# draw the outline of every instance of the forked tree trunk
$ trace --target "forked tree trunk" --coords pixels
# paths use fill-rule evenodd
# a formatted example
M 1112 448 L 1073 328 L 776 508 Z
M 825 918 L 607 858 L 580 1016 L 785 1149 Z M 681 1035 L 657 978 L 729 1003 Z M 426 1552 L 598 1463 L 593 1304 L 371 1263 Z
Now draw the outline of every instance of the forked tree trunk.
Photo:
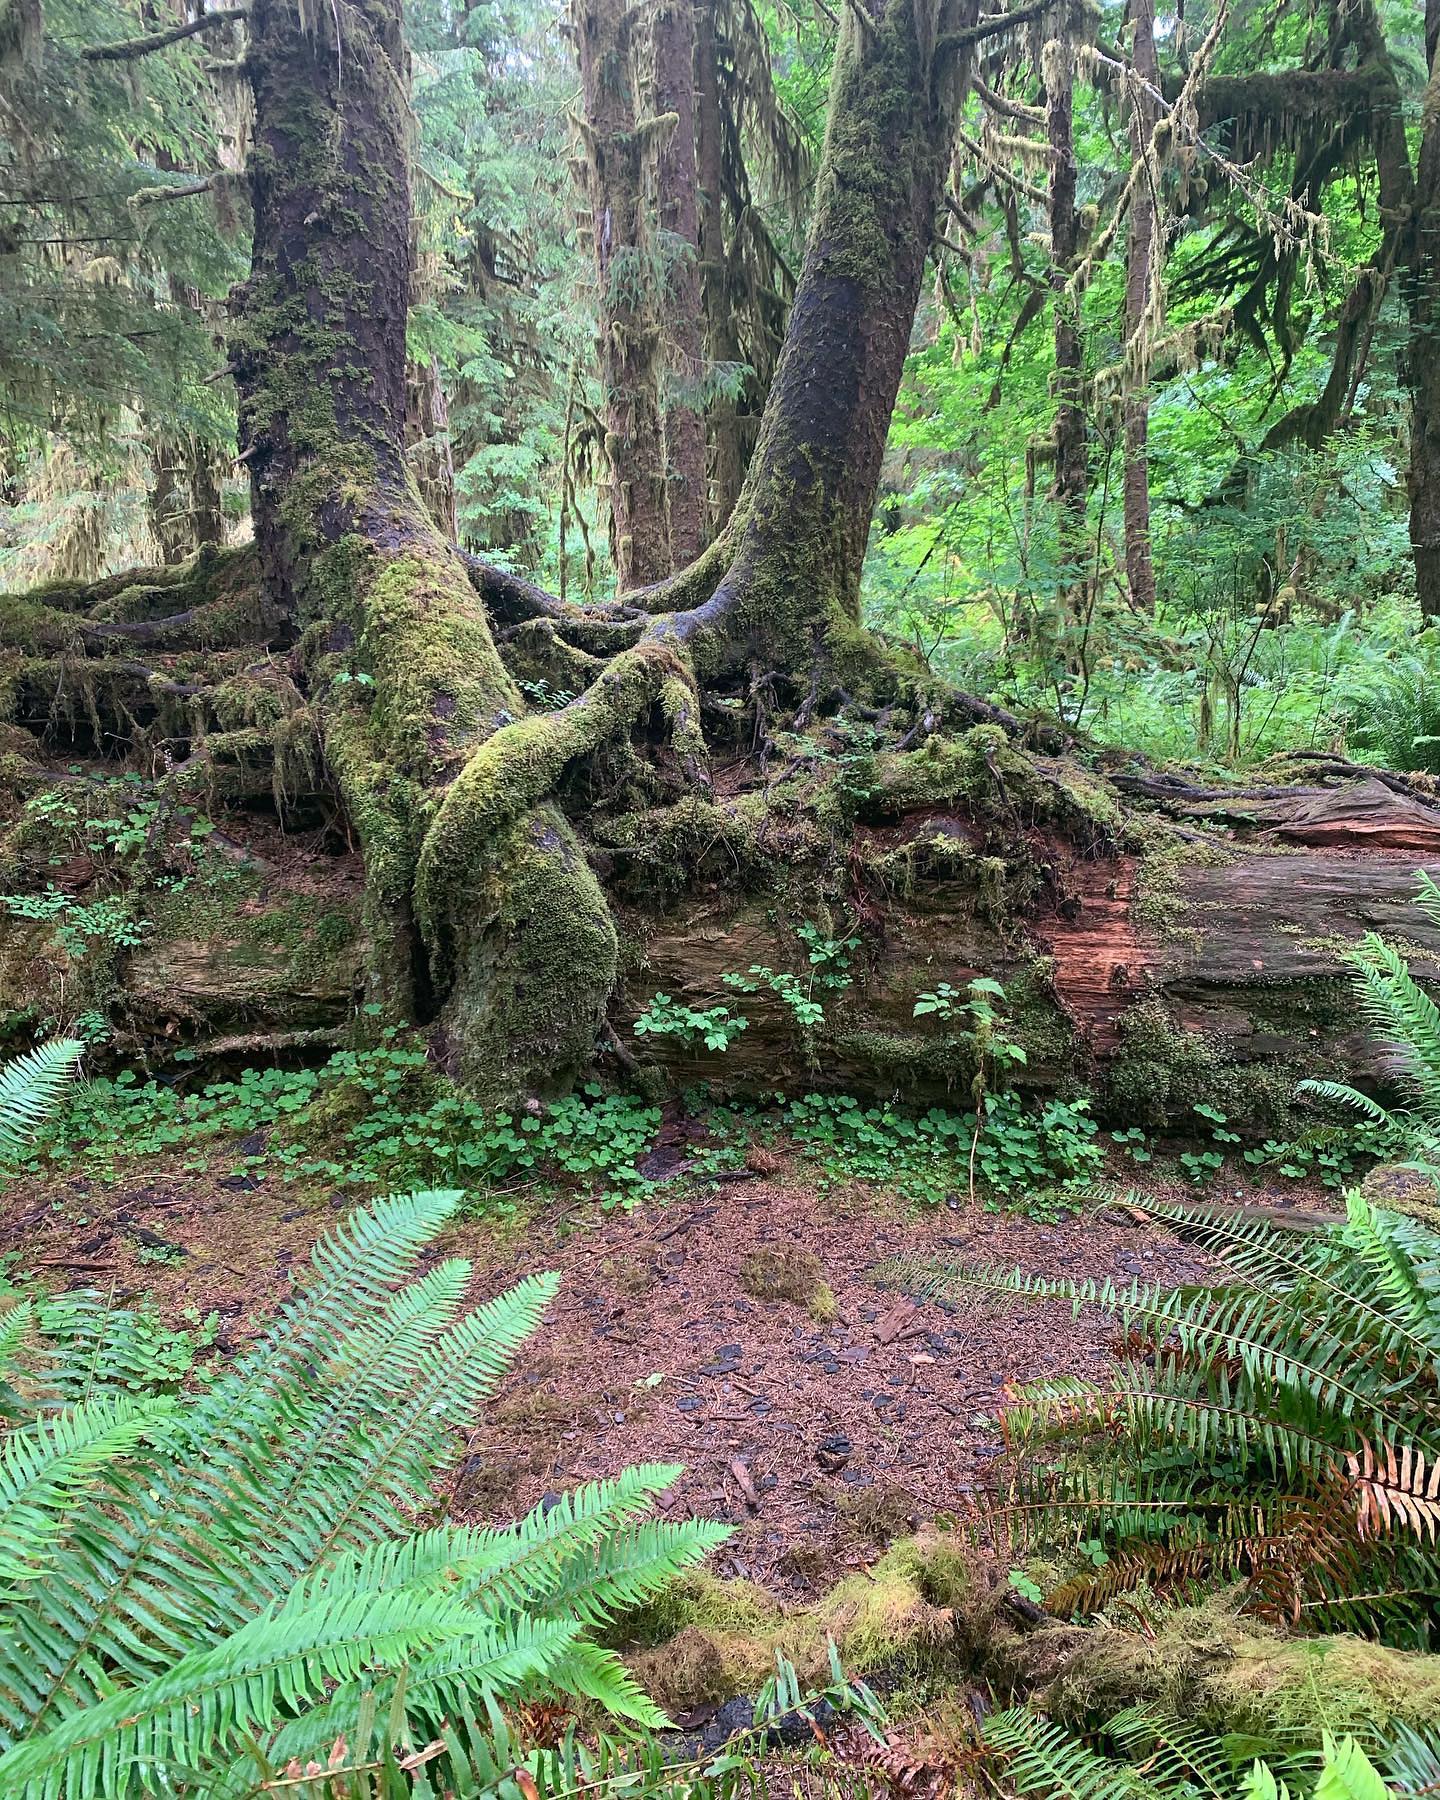
M 692 0 L 661 0 L 653 21 L 655 113 L 675 120 L 660 140 L 656 158 L 657 213 L 664 240 L 665 293 L 662 318 L 667 349 L 667 383 L 663 422 L 667 472 L 667 518 L 670 556 L 674 567 L 684 567 L 699 555 L 709 538 L 709 512 L 706 476 L 706 436 L 703 395 L 705 368 L 701 283 L 699 206 L 696 149 L 695 18 Z
M 1127 374 L 1124 408 L 1124 460 L 1123 493 L 1125 556 L 1130 602 L 1138 611 L 1153 615 L 1157 599 L 1151 540 L 1148 447 L 1148 355 L 1143 339 L 1150 326 L 1148 315 L 1154 270 L 1157 203 L 1150 146 L 1158 112 L 1153 101 L 1141 86 L 1130 97 L 1132 112 L 1130 139 L 1132 159 L 1141 169 L 1131 203 L 1127 251 L 1125 322 L 1128 369 L 1141 378 Z M 1140 81 L 1158 89 L 1159 74 L 1154 35 L 1154 0 L 1130 0 L 1133 25 L 1132 60 Z
M 137 615 L 116 620 L 110 604 L 136 577 L 56 592 L 0 619 L 29 663 L 13 683 L 12 722 L 49 731 L 57 664 L 127 729 L 174 701 L 187 733 L 207 706 L 217 722 L 176 775 L 254 795 L 234 740 L 280 755 L 280 736 L 230 730 L 219 717 L 227 658 L 206 685 L 181 687 L 136 660 L 145 647 L 203 652 L 265 642 L 301 737 L 313 721 L 363 855 L 370 986 L 395 1016 L 426 1025 L 442 1063 L 495 1101 L 562 1084 L 591 1059 L 611 1001 L 620 1023 L 657 987 L 712 1005 L 729 969 L 805 966 L 796 921 L 861 936 L 855 983 L 804 1042 L 781 1006 L 755 1018 L 733 1056 L 770 1089 L 786 1074 L 859 1088 L 964 1093 L 974 1046 L 913 1017 L 919 986 L 1000 973 L 1033 1085 L 1071 1083 L 1108 1062 L 1117 1105 L 1174 1117 L 1199 1100 L 1239 1114 L 1287 1101 L 1294 1072 L 1333 1072 L 1353 1014 L 1336 947 L 1365 923 L 1436 947 L 1404 905 L 1415 865 L 1440 863 L 1440 810 L 1417 784 L 1322 757 L 1295 758 L 1304 786 L 1202 790 L 1114 753 L 1109 762 L 1035 752 L 1040 733 L 888 655 L 858 624 L 859 573 L 884 443 L 930 240 L 958 68 L 979 10 L 907 0 L 853 0 L 837 43 L 827 141 L 802 279 L 759 442 L 733 521 L 697 564 L 624 606 L 571 608 L 510 575 L 460 558 L 428 517 L 404 460 L 405 326 L 410 282 L 405 67 L 397 0 L 356 0 L 341 13 L 257 0 L 252 17 L 254 268 L 238 302 L 233 353 L 269 608 L 239 602 L 252 555 L 208 559 L 188 577 L 152 570 Z M 177 958 L 148 943 L 131 970 L 165 1036 L 177 1042 Z M 578 696 L 556 711 L 528 713 L 511 672 L 527 654 L 555 659 Z M 301 1039 L 350 1007 L 349 976 L 306 1000 Z M 746 753 L 777 717 L 799 748 L 768 766 Z M 836 747 L 863 721 L 876 746 L 836 778 Z M 620 957 L 612 904 L 625 926 L 627 990 L 617 991 Z M 561 802 L 583 820 L 602 891 Z M 726 759 L 709 780 L 706 733 Z M 1135 819 L 1140 804 L 1179 819 Z
M 908 0 L 883 0 L 863 24 L 847 12 L 836 53 L 826 138 L 804 263 L 756 446 L 728 534 L 734 557 L 698 622 L 705 629 L 718 625 L 770 669 L 791 680 L 859 677 L 875 650 L 859 628 L 859 581 L 889 424 L 903 368 L 940 197 L 957 74 L 952 56 L 937 64 L 933 45 L 962 10 L 947 3 L 931 11 Z

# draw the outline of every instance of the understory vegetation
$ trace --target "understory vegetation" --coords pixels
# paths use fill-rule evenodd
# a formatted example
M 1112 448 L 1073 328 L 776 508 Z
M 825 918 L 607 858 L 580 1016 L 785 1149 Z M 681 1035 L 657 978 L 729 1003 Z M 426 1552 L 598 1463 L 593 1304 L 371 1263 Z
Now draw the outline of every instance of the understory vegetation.
M 0 0 L 0 1800 L 1418 1800 L 1440 1786 L 1440 0 Z

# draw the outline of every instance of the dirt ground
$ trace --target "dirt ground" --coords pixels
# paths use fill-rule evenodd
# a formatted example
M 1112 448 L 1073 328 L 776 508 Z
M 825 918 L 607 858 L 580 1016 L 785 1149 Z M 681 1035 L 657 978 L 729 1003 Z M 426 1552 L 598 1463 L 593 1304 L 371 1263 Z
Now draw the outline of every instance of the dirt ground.
M 1204 1272 L 1198 1255 L 1152 1224 L 1111 1224 L 1087 1213 L 1053 1224 L 962 1204 L 923 1213 L 873 1188 L 820 1191 L 804 1164 L 775 1157 L 735 1178 L 700 1184 L 627 1213 L 553 1200 L 502 1226 L 462 1221 L 437 1249 L 475 1259 L 474 1297 L 486 1298 L 523 1273 L 551 1267 L 564 1278 L 559 1297 L 471 1434 L 448 1501 L 454 1516 L 505 1521 L 564 1488 L 643 1460 L 686 1465 L 667 1497 L 671 1514 L 728 1518 L 738 1529 L 717 1558 L 717 1573 L 751 1576 L 786 1598 L 801 1598 L 873 1559 L 887 1541 L 934 1517 L 962 1513 L 1002 1446 L 996 1416 L 1008 1385 L 1059 1375 L 1101 1375 L 1109 1355 L 1111 1326 L 1064 1303 L 1028 1303 L 969 1290 L 918 1306 L 880 1272 L 891 1259 L 938 1257 L 1047 1275 L 1182 1283 Z M 96 1287 L 126 1302 L 147 1294 L 167 1319 L 189 1306 L 219 1314 L 218 1354 L 234 1349 L 286 1295 L 315 1238 L 348 1202 L 224 1173 L 228 1158 L 217 1152 L 211 1175 L 148 1172 L 108 1187 L 80 1175 L 14 1184 L 0 1209 L 0 1250 L 51 1285 Z M 834 1312 L 752 1292 L 757 1251 L 763 1263 L 804 1264 L 828 1286 Z

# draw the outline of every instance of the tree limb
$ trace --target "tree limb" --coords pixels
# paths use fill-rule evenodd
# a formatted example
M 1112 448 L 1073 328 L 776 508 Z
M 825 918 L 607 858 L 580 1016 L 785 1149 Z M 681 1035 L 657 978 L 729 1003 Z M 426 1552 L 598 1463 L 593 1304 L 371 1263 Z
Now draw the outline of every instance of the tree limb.
M 214 12 L 152 34 L 111 43 L 87 46 L 80 52 L 82 60 L 93 62 L 112 62 L 133 60 L 215 27 L 244 20 L 248 15 L 248 8 L 230 8 Z
M 1048 0 L 1019 8 L 1016 12 L 989 17 L 968 28 L 943 35 L 937 39 L 934 52 L 936 60 L 945 55 L 956 53 L 1004 32 L 1032 22 L 1044 13 Z

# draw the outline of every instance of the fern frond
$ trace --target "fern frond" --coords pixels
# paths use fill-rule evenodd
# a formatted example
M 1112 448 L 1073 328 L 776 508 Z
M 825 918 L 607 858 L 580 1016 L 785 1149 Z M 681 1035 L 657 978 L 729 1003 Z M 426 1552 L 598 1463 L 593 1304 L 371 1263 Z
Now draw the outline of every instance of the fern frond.
M 0 1066 L 0 1156 L 16 1154 L 31 1142 L 36 1131 L 57 1104 L 84 1053 L 84 1045 L 76 1040 L 62 1038 L 45 1041 L 33 1050 Z
M 1367 934 L 1351 960 L 1356 972 L 1357 996 L 1371 1029 L 1383 1039 L 1420 1114 L 1432 1123 L 1440 1122 L 1440 1008 L 1415 980 L 1399 951 L 1373 932 Z
M 0 1382 L 4 1382 L 31 1330 L 34 1320 L 34 1307 L 28 1300 L 21 1300 L 12 1305 L 0 1317 Z
M 169 1399 L 142 1401 L 122 1394 L 77 1407 L 10 1433 L 0 1447 L 0 1589 L 43 1570 L 47 1547 L 64 1527 L 66 1511 L 173 1408 Z
M 1069 1300 L 1076 1312 L 1089 1305 L 1116 1316 L 1125 1330 L 1138 1320 L 1160 1335 L 1172 1336 L 1186 1356 L 1196 1358 L 1206 1353 L 1234 1358 L 1247 1379 L 1258 1388 L 1282 1387 L 1307 1396 L 1316 1404 L 1365 1421 L 1380 1436 L 1404 1436 L 1403 1422 L 1387 1406 L 1384 1389 L 1361 1386 L 1366 1373 L 1354 1366 L 1354 1346 L 1322 1313 L 1314 1318 L 1298 1307 L 1285 1310 L 1279 1303 L 1284 1297 L 1249 1289 L 1164 1290 L 1157 1284 L 1118 1285 L 1111 1280 L 1042 1278 L 1017 1269 L 975 1268 L 933 1260 L 922 1264 L 900 1265 L 905 1286 L 931 1296 L 965 1286 L 1035 1300 Z
M 1394 1115 L 1373 1098 L 1347 1084 L 1321 1079 L 1306 1079 L 1297 1083 L 1296 1091 L 1354 1110 L 1375 1123 L 1390 1124 Z
M 260 1545 L 274 1543 L 275 1519 L 266 1497 L 269 1449 L 293 1418 L 298 1396 L 316 1387 L 329 1350 L 390 1300 L 392 1288 L 411 1271 L 420 1250 L 453 1212 L 459 1193 L 429 1193 L 385 1199 L 354 1213 L 315 1247 L 312 1279 L 265 1334 L 175 1424 L 165 1458 L 151 1460 L 145 1481 L 132 1481 L 106 1532 L 73 1534 L 56 1549 L 53 1578 L 44 1588 L 52 1613 L 25 1644 L 0 1634 L 0 1743 L 46 1726 L 61 1712 L 98 1700 L 104 1690 L 98 1671 L 108 1668 L 133 1681 L 144 1680 L 208 1639 L 219 1604 L 237 1589 L 251 1597 L 251 1610 L 275 1597 L 255 1577 Z
M 1433 1543 L 1440 1541 L 1440 1459 L 1433 1460 L 1428 1467 L 1424 1452 L 1412 1446 L 1374 1445 L 1364 1439 L 1360 1450 L 1347 1456 L 1345 1465 L 1355 1500 L 1357 1529 L 1362 1537 L 1375 1535 L 1403 1525 Z
M 1440 1239 L 1421 1222 L 1402 1215 L 1382 1212 L 1356 1194 L 1348 1198 L 1346 1245 L 1357 1253 L 1398 1316 L 1403 1319 L 1411 1335 L 1429 1349 L 1431 1366 L 1440 1358 Z
M 313 1704 L 332 1683 L 350 1683 L 375 1666 L 393 1669 L 437 1644 L 464 1642 L 473 1668 L 482 1660 L 497 1680 L 523 1678 L 573 1642 L 576 1627 L 550 1621 L 530 1631 L 492 1629 L 470 1608 L 455 1600 L 432 1597 L 423 1602 L 410 1593 L 351 1597 L 329 1606 L 266 1613 L 216 1644 L 176 1660 L 164 1673 L 135 1688 L 123 1688 L 0 1755 L 0 1790 L 15 1800 L 61 1800 L 62 1795 L 116 1791 L 115 1772 L 140 1763 L 192 1773 L 234 1751 L 244 1736 L 268 1728 L 280 1709 Z
M 1388 1738 L 1377 1753 L 1377 1760 L 1385 1773 L 1402 1794 L 1440 1793 L 1440 1727 L 1431 1726 L 1423 1731 L 1397 1721 L 1391 1726 Z
M 1022 1706 L 989 1715 L 982 1727 L 983 1742 L 998 1756 L 1007 1781 L 1019 1795 L 1069 1800 L 1160 1800 L 1159 1790 L 1133 1770 L 1097 1753 L 1058 1725 Z

